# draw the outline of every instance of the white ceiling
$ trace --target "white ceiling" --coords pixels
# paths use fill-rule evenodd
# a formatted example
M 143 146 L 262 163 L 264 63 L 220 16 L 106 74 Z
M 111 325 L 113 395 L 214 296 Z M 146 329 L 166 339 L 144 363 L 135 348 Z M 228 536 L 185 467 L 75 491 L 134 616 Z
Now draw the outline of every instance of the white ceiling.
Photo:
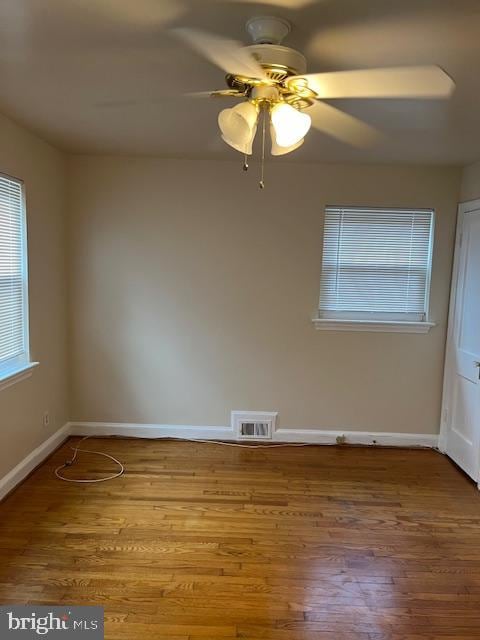
M 224 87 L 224 73 L 187 48 L 168 31 L 173 27 L 188 25 L 247 42 L 244 25 L 249 16 L 271 14 L 289 19 L 294 29 L 285 43 L 307 54 L 310 72 L 384 66 L 436 63 L 444 68 L 455 80 L 457 89 L 451 101 L 369 100 L 335 101 L 335 105 L 381 129 L 386 137 L 370 150 L 353 149 L 312 129 L 303 147 L 287 158 L 305 161 L 411 162 L 449 164 L 464 164 L 480 159 L 480 0 L 266 0 L 262 3 L 242 0 L 0 0 L 0 110 L 64 149 L 76 152 L 152 154 L 179 157 L 240 157 L 219 139 L 216 122 L 217 112 L 230 104 L 229 100 L 190 98 L 183 93 Z

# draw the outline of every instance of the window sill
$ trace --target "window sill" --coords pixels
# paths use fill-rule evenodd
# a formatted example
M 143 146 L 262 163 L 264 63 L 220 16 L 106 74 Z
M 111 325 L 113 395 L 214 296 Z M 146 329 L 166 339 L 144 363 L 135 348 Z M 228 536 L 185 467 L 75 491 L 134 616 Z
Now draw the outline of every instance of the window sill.
M 435 323 L 429 322 L 396 321 L 378 320 L 348 320 L 320 318 L 311 319 L 317 330 L 342 331 L 382 332 L 393 333 L 420 333 L 424 334 L 429 332 L 431 328 L 435 326 Z
M 2 371 L 0 369 L 0 391 L 13 385 L 31 376 L 34 368 L 35 368 L 40 364 L 37 362 L 33 362 L 22 365 L 20 365 L 10 370 Z

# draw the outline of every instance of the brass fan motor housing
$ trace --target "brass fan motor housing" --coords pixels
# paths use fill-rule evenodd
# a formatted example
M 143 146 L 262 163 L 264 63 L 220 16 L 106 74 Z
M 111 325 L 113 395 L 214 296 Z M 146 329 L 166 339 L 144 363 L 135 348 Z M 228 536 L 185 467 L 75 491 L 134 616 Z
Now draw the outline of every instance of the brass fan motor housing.
M 274 44 L 255 44 L 245 48 L 261 66 L 265 72 L 267 79 L 250 78 L 242 75 L 228 74 L 226 78 L 227 86 L 232 90 L 238 92 L 238 96 L 250 98 L 254 88 L 261 86 L 275 86 L 282 100 L 299 109 L 305 109 L 313 104 L 317 95 L 304 84 L 298 81 L 294 86 L 288 86 L 288 79 L 293 76 L 301 75 L 306 72 L 306 58 L 299 52 L 290 48 Z
M 263 86 L 275 86 L 279 94 L 284 101 L 300 110 L 305 109 L 313 105 L 315 101 L 316 94 L 310 90 L 304 91 L 303 90 L 297 91 L 290 88 L 282 81 L 276 80 L 268 83 L 261 80 L 238 75 L 228 74 L 226 77 L 226 82 L 232 93 L 225 91 L 224 95 L 229 97 L 234 96 L 250 98 L 254 89 Z M 285 78 L 294 74 L 289 74 L 285 73 Z M 222 95 L 219 91 L 217 95 Z

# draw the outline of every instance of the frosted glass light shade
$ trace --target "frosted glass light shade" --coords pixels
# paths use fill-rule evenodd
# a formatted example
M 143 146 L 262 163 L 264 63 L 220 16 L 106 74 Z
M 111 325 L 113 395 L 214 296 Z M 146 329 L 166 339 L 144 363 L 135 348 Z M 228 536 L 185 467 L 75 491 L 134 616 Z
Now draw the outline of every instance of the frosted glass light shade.
M 258 114 L 257 108 L 249 102 L 243 102 L 232 108 L 222 110 L 218 117 L 218 122 L 222 135 L 222 139 L 233 148 L 247 155 L 251 155 L 253 142 L 257 130 Z
M 271 154 L 274 156 L 279 156 L 287 154 L 296 150 L 303 144 L 304 140 L 303 138 L 298 142 L 288 147 L 283 147 L 278 145 L 276 138 L 275 129 L 271 124 L 270 129 L 270 133 L 272 145 L 271 148 Z
M 275 134 L 276 144 L 281 147 L 290 147 L 296 144 L 302 140 L 310 129 L 311 123 L 311 119 L 309 115 L 303 113 L 286 103 L 282 102 L 274 106 L 271 111 L 271 119 Z

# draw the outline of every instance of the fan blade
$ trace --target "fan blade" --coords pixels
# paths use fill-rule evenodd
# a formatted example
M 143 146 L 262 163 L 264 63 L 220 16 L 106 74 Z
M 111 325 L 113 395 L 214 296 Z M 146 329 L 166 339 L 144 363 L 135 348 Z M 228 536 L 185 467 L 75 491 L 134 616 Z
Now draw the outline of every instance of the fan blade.
M 204 91 L 194 92 L 189 92 L 183 95 L 187 97 L 199 98 L 208 97 L 229 97 L 238 98 L 246 96 L 243 92 L 237 91 L 234 89 L 223 89 L 221 90 Z
M 160 104 L 169 99 L 178 97 L 178 95 L 171 94 L 169 95 L 164 95 L 157 98 L 135 98 L 119 100 L 105 100 L 94 103 L 94 107 L 98 109 L 112 109 L 127 108 L 150 105 Z M 183 94 L 186 97 L 200 98 L 209 97 L 243 98 L 245 94 L 232 89 L 218 90 L 195 92 L 191 92 Z
M 237 75 L 241 75 L 251 78 L 265 79 L 266 76 L 262 68 L 254 59 L 241 43 L 231 40 L 227 40 L 218 36 L 194 29 L 186 28 L 178 28 L 171 30 L 187 43 L 192 48 L 204 56 L 213 63 L 228 73 Z
M 378 131 L 366 123 L 330 105 L 323 102 L 317 101 L 313 106 L 308 108 L 305 112 L 312 117 L 312 126 L 317 129 L 341 141 L 356 147 L 362 147 L 371 146 L 380 140 L 382 136 Z
M 288 87 L 304 87 L 305 83 L 322 99 L 345 98 L 446 98 L 453 92 L 455 85 L 451 77 L 438 66 L 419 66 L 417 67 L 403 67 L 383 68 L 309 74 L 302 76 L 294 76 L 288 79 Z
M 295 10 L 299 10 L 304 8 L 319 1 L 320 0 L 262 0 L 261 4 L 268 5 L 278 8 L 284 9 Z M 258 4 L 258 0 L 242 0 L 243 3 L 247 3 Z M 237 0 L 233 1 L 237 3 Z

